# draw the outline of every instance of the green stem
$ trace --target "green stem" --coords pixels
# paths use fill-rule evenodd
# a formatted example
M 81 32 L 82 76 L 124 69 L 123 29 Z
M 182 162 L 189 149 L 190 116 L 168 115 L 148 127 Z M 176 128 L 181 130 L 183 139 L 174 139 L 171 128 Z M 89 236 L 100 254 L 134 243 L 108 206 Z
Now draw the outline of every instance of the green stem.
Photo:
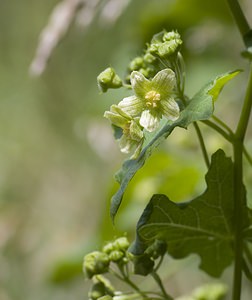
M 129 285 L 129 286 L 143 297 L 143 299 L 149 299 L 145 292 L 141 291 L 139 287 L 132 281 L 131 280 L 127 274 L 126 274 L 124 269 L 123 266 L 118 266 L 119 269 L 121 273 L 123 278 L 122 279 L 123 281 Z
M 234 273 L 233 284 L 233 300 L 239 300 L 241 295 L 242 277 L 242 254 L 243 250 L 242 231 L 242 216 L 243 198 L 242 179 L 243 175 L 242 158 L 242 146 L 240 140 L 236 139 L 233 144 L 234 152 L 234 201 L 235 235 L 234 245 L 235 259 Z
M 230 9 L 235 20 L 241 35 L 243 38 L 243 39 L 250 30 L 250 27 L 248 22 L 237 0 L 227 0 Z
M 243 149 L 243 143 L 248 125 L 252 104 L 252 64 L 251 66 L 249 80 L 246 94 L 242 110 L 238 124 L 235 134 L 233 143 L 234 155 L 234 213 L 235 236 L 234 244 L 235 254 L 235 264 L 234 268 L 233 289 L 233 300 L 239 300 L 241 295 L 242 279 L 242 264 L 243 244 L 242 227 L 244 199 L 243 182 L 243 163 L 242 159 Z
M 172 67 L 174 68 L 175 72 L 177 75 L 177 85 L 179 96 L 184 105 L 186 106 L 186 97 L 184 93 L 184 83 L 185 85 L 184 74 L 185 70 L 184 69 L 184 65 L 183 67 L 182 74 L 181 72 L 179 64 L 179 59 L 177 58 L 175 62 L 171 62 Z M 209 168 L 210 164 L 209 158 L 201 131 L 197 122 L 194 122 L 193 125 L 195 129 L 200 145 L 202 152 L 207 168 Z M 182 65 L 182 57 L 180 53 L 180 62 Z M 181 78 L 182 80 L 182 85 L 181 82 Z
M 201 122 L 215 130 L 216 131 L 220 134 L 228 141 L 231 143 L 233 142 L 233 138 L 225 131 L 216 124 L 212 122 L 209 120 L 205 120 Z
M 208 155 L 204 141 L 201 131 L 197 123 L 195 121 L 193 124 L 194 127 L 199 140 L 200 145 L 203 155 L 207 168 L 209 168 L 210 164 L 209 158 Z
M 233 144 L 234 134 L 232 130 L 227 126 L 229 129 L 230 134 L 229 134 L 221 128 L 216 124 L 212 122 L 209 120 L 203 120 L 205 121 L 201 121 L 201 122 L 215 130 L 217 132 L 221 135 L 229 142 Z M 244 156 L 245 156 L 247 160 L 250 164 L 252 167 L 252 158 L 248 152 L 248 151 L 244 145 L 243 146 L 243 150 Z
M 238 139 L 241 140 L 242 143 L 245 137 L 245 136 L 249 121 L 252 105 L 252 63 L 250 66 L 250 72 L 248 84 L 245 98 L 244 103 L 241 114 L 240 118 L 235 135 L 237 140 Z
M 221 126 L 225 129 L 226 129 L 226 130 L 230 135 L 231 136 L 235 135 L 234 134 L 234 133 L 230 127 L 224 122 L 217 117 L 218 116 L 213 115 L 212 118 Z
M 151 274 L 154 279 L 160 288 L 161 292 L 162 291 L 164 298 L 164 299 L 169 300 L 173 300 L 173 298 L 169 295 L 167 293 L 159 276 L 154 270 Z
M 161 265 L 164 259 L 164 255 L 163 254 L 160 258 L 159 262 L 158 263 L 154 269 L 155 272 L 157 272 Z

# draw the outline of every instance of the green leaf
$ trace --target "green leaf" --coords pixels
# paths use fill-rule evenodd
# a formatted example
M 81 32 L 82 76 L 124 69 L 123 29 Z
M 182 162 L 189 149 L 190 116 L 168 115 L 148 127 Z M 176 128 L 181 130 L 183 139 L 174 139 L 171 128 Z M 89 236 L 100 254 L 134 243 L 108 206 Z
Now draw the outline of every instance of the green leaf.
M 230 80 L 240 72 L 238 70 L 233 72 L 229 72 L 222 75 L 218 76 L 207 84 L 192 98 L 184 110 L 180 113 L 180 117 L 174 122 L 162 120 L 162 124 L 161 129 L 155 132 L 146 134 L 146 139 L 141 152 L 137 159 L 130 159 L 125 161 L 120 169 L 115 176 L 116 180 L 120 185 L 119 189 L 112 198 L 110 213 L 113 220 L 122 202 L 124 193 L 129 183 L 136 173 L 144 164 L 146 160 L 151 154 L 153 150 L 159 146 L 159 144 L 169 136 L 175 127 L 187 128 L 189 124 L 196 121 L 209 119 L 212 116 L 214 108 L 214 103 L 223 86 Z
M 208 94 L 212 96 L 214 102 L 216 101 L 222 89 L 226 83 L 234 77 L 241 72 L 241 70 L 237 70 L 237 71 L 232 72 L 227 76 L 221 76 L 217 77 L 215 82 L 213 86 L 208 92 Z
M 189 202 L 185 203 L 176 204 L 168 199 L 165 195 L 154 195 L 147 206 L 140 219 L 137 226 L 137 238 L 130 250 L 136 255 L 141 255 L 149 244 L 156 239 L 167 241 L 168 253 L 175 258 L 183 258 L 193 253 L 199 255 L 201 259 L 200 268 L 212 276 L 219 277 L 224 269 L 232 263 L 234 254 L 233 253 L 232 245 L 234 233 L 233 222 L 234 209 L 233 205 L 234 201 L 233 197 L 234 193 L 233 184 L 233 164 L 230 158 L 227 158 L 222 150 L 218 150 L 212 157 L 212 162 L 206 177 L 207 188 L 203 194 Z M 248 226 L 248 219 L 247 210 L 244 209 L 243 226 L 244 228 Z

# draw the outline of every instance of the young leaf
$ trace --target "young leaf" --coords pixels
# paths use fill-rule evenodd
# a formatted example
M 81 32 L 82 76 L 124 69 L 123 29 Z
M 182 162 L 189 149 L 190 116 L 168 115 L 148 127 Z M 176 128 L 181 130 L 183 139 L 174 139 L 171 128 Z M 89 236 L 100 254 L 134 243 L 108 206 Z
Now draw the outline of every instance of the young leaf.
M 123 198 L 124 193 L 129 183 L 136 173 L 144 164 L 146 160 L 151 154 L 154 149 L 159 146 L 160 143 L 169 136 L 175 127 L 187 128 L 189 124 L 196 121 L 209 119 L 212 116 L 214 108 L 214 103 L 222 88 L 226 83 L 239 73 L 241 71 L 232 71 L 218 76 L 203 87 L 190 101 L 184 110 L 180 113 L 180 117 L 174 122 L 169 121 L 163 122 L 164 124 L 159 131 L 146 134 L 146 139 L 142 151 L 137 159 L 130 159 L 125 161 L 120 169 L 115 176 L 116 180 L 120 185 L 120 186 L 117 192 L 112 198 L 110 213 L 113 220 L 114 219 Z
M 183 258 L 190 254 L 194 253 L 199 255 L 201 259 L 200 268 L 209 274 L 216 277 L 220 276 L 224 269 L 232 263 L 234 255 L 232 245 L 234 236 L 233 219 L 234 212 L 233 165 L 231 159 L 226 157 L 222 150 L 218 150 L 212 157 L 212 162 L 206 177 L 207 189 L 202 195 L 189 202 L 181 204 L 177 204 L 171 201 L 164 195 L 154 195 L 147 206 L 140 219 L 137 226 L 137 237 L 131 249 L 134 255 L 141 255 L 145 248 L 156 239 L 167 241 L 168 253 L 175 258 Z M 244 210 L 243 225 L 244 229 L 249 226 L 248 217 L 248 209 L 245 209 L 245 198 L 244 201 Z

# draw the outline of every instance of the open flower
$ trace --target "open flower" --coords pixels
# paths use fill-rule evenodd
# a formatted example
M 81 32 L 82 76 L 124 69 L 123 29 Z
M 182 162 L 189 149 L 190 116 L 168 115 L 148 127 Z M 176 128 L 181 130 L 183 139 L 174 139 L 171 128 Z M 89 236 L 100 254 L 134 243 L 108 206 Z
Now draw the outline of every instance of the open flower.
M 133 117 L 140 116 L 140 125 L 150 132 L 151 132 L 157 129 L 159 125 L 160 119 L 164 116 L 170 120 L 175 121 L 179 116 L 179 107 L 173 96 L 173 90 L 176 84 L 176 80 L 175 73 L 170 69 L 164 69 L 156 74 L 154 78 L 151 80 L 146 79 L 143 74 L 137 71 L 133 71 L 131 74 L 131 84 L 135 95 L 123 99 L 118 105 L 125 113 Z
M 113 125 L 122 129 L 122 134 L 119 140 L 119 146 L 121 150 L 121 152 L 128 153 L 136 146 L 138 150 L 141 146 L 143 141 L 143 133 L 142 128 L 139 124 L 139 118 L 134 118 L 128 114 L 119 107 L 116 105 L 112 105 L 110 109 L 110 111 L 105 111 L 104 116 L 105 117 L 109 119 Z

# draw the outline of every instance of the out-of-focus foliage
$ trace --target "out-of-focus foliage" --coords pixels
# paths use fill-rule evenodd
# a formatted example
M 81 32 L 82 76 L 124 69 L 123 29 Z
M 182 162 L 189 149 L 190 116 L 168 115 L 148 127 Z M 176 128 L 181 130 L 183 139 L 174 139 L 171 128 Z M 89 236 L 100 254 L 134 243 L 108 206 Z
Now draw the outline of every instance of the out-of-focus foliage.
M 84 298 L 87 293 L 81 272 L 82 258 L 84 254 L 117 234 L 109 218 L 108 201 L 118 186 L 113 186 L 112 177 L 123 158 L 114 142 L 111 129 L 101 115 L 116 99 L 121 100 L 128 92 L 116 91 L 101 97 L 96 85 L 96 75 L 109 66 L 113 66 L 120 75 L 125 75 L 124 70 L 130 60 L 138 54 L 153 34 L 163 29 L 178 29 L 185 41 L 182 51 L 186 58 L 187 70 L 186 90 L 190 96 L 203 84 L 215 75 L 237 68 L 246 68 L 246 62 L 238 55 L 243 46 L 224 1 L 176 0 L 157 0 L 131 1 L 116 23 L 106 24 L 96 18 L 85 32 L 73 23 L 62 40 L 53 51 L 44 73 L 39 78 L 32 78 L 29 74 L 29 68 L 37 48 L 40 33 L 47 23 L 52 10 L 59 1 L 22 0 L 18 1 L 1 1 L 0 6 L 0 167 L 0 300 L 28 300 Z M 184 200 L 189 191 L 193 197 L 198 190 L 203 190 L 203 184 L 198 178 L 205 172 L 203 162 L 198 159 L 199 148 L 190 137 L 195 133 L 190 130 L 175 137 L 171 135 L 160 153 L 156 153 L 130 185 L 125 197 L 130 206 L 122 206 L 117 225 L 119 231 L 129 231 L 129 238 L 133 235 L 135 224 L 153 191 L 168 193 L 176 200 Z M 218 115 L 224 115 L 231 128 L 237 118 L 237 110 L 244 88 L 244 75 L 240 75 L 236 84 L 224 91 L 216 109 Z M 223 145 L 223 140 L 212 136 L 209 130 L 208 149 L 212 152 Z M 181 294 L 195 284 L 193 277 L 190 285 L 181 286 L 179 277 L 173 287 L 175 294 Z M 242 2 L 249 14 L 252 10 L 250 0 Z M 164 179 L 161 175 L 169 166 L 172 172 Z M 186 182 L 182 187 L 177 185 L 177 177 Z M 248 171 L 245 180 L 251 183 L 251 171 Z M 165 188 L 161 180 L 167 180 Z M 231 153 L 228 147 L 225 152 Z

